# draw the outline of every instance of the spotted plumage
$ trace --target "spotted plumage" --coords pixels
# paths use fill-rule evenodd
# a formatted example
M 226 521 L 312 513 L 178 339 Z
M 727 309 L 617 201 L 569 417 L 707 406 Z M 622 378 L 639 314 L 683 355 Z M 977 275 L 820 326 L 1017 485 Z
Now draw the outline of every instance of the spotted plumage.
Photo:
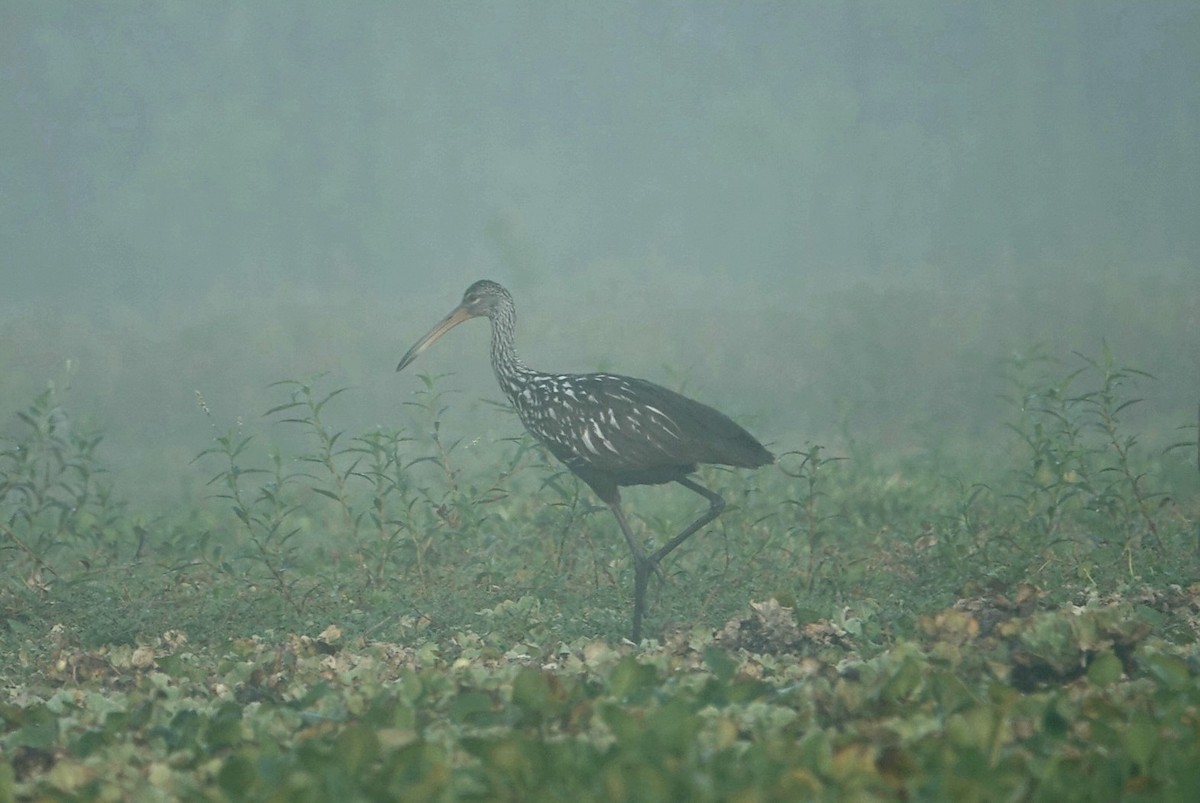
M 687 477 L 702 463 L 751 468 L 773 463 L 774 456 L 745 430 L 719 411 L 648 381 L 615 374 L 545 374 L 528 369 L 517 357 L 514 345 L 515 311 L 511 296 L 500 284 L 479 280 L 467 290 L 460 305 L 409 350 L 396 369 L 401 370 L 452 327 L 473 317 L 488 316 L 492 325 L 491 360 L 499 385 L 529 432 L 595 492 L 612 509 L 633 554 L 635 571 L 633 641 L 640 640 L 646 586 L 650 571 L 657 571 L 660 559 L 722 512 L 724 499 Z M 647 556 L 631 530 L 620 506 L 620 486 L 677 482 L 710 500 L 710 510 L 653 553 Z

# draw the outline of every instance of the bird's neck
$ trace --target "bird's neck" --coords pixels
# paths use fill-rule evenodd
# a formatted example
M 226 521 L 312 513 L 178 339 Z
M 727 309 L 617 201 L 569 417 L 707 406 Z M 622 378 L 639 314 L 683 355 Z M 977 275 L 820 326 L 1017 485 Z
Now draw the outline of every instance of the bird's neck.
M 523 389 L 528 377 L 534 373 L 525 366 L 517 355 L 514 343 L 515 316 L 510 313 L 499 315 L 492 320 L 491 353 L 491 361 L 497 380 L 506 396 L 513 398 Z

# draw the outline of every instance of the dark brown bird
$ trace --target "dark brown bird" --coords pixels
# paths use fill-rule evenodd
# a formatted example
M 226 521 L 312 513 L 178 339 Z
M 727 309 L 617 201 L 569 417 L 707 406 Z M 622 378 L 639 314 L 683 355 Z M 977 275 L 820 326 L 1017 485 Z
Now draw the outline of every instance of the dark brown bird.
M 523 366 L 514 349 L 515 309 L 510 293 L 497 283 L 484 280 L 469 286 L 460 304 L 407 352 L 396 367 L 399 372 L 451 328 L 470 318 L 487 316 L 492 324 L 491 359 L 497 380 L 529 432 L 594 491 L 615 515 L 633 556 L 635 577 L 632 641 L 640 642 L 648 579 L 664 557 L 721 513 L 726 500 L 688 477 L 701 463 L 753 468 L 772 463 L 775 456 L 744 429 L 719 411 L 648 381 L 614 374 L 544 374 Z M 648 556 L 632 532 L 620 505 L 620 486 L 662 484 L 676 482 L 708 499 L 710 507 L 705 513 Z

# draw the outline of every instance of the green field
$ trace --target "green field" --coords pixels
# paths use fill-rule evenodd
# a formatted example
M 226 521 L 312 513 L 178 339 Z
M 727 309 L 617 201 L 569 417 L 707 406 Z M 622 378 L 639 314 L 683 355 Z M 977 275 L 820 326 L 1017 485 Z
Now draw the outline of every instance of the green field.
M 664 2 L 77 2 L 4 2 L 0 93 L 0 803 L 12 801 L 997 801 L 1200 801 L 1200 1 Z M 607 372 L 645 379 L 722 411 L 779 458 L 755 471 L 702 466 L 696 480 L 728 501 L 722 514 L 669 554 L 649 584 L 641 643 L 631 643 L 635 579 L 629 545 L 611 511 L 528 435 L 495 383 L 485 320 L 464 323 L 400 373 L 400 357 L 482 278 L 501 282 L 516 303 L 516 347 L 525 364 L 545 374 Z M 652 555 L 708 509 L 704 498 L 674 484 L 623 489 L 623 510 Z
M 475 443 L 450 434 L 454 379 L 420 377 L 407 430 L 344 431 L 331 424 L 355 395 L 322 378 L 272 385 L 273 409 L 259 423 L 221 422 L 202 398 L 211 445 L 199 444 L 192 468 L 207 481 L 207 496 L 151 516 L 126 500 L 104 472 L 100 434 L 67 424 L 72 404 L 55 385 L 16 411 L 0 454 L 0 681 L 0 800 L 171 799 L 791 800 L 796 799 L 1195 800 L 1200 789 L 1200 606 L 1194 423 L 1181 421 L 1175 442 L 1148 449 L 1126 422 L 1154 381 L 1101 355 L 1017 362 L 1009 365 L 1001 447 L 883 454 L 848 436 L 838 452 L 809 442 L 781 452 L 778 465 L 750 473 L 704 468 L 702 478 L 731 502 L 723 517 L 670 556 L 665 583 L 653 588 L 645 643 L 627 643 L 632 578 L 627 551 L 609 513 L 526 436 Z M 628 492 L 626 505 L 647 539 L 661 542 L 696 511 L 691 493 L 654 487 Z

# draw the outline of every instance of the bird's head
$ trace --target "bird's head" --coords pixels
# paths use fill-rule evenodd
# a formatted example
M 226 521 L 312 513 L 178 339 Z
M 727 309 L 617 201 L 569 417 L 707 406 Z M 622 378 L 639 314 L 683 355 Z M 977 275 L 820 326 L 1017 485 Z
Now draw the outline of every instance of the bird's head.
M 486 280 L 480 280 L 471 285 L 466 291 L 460 304 L 422 338 L 406 353 L 397 366 L 397 371 L 403 370 L 419 355 L 449 330 L 468 319 L 485 316 L 491 318 L 505 305 L 511 306 L 512 300 L 507 290 L 497 283 Z
M 465 292 L 458 309 L 466 309 L 469 313 L 468 317 L 493 316 L 496 310 L 505 304 L 512 305 L 512 298 L 506 289 L 496 282 L 485 280 L 481 280 L 472 284 Z

